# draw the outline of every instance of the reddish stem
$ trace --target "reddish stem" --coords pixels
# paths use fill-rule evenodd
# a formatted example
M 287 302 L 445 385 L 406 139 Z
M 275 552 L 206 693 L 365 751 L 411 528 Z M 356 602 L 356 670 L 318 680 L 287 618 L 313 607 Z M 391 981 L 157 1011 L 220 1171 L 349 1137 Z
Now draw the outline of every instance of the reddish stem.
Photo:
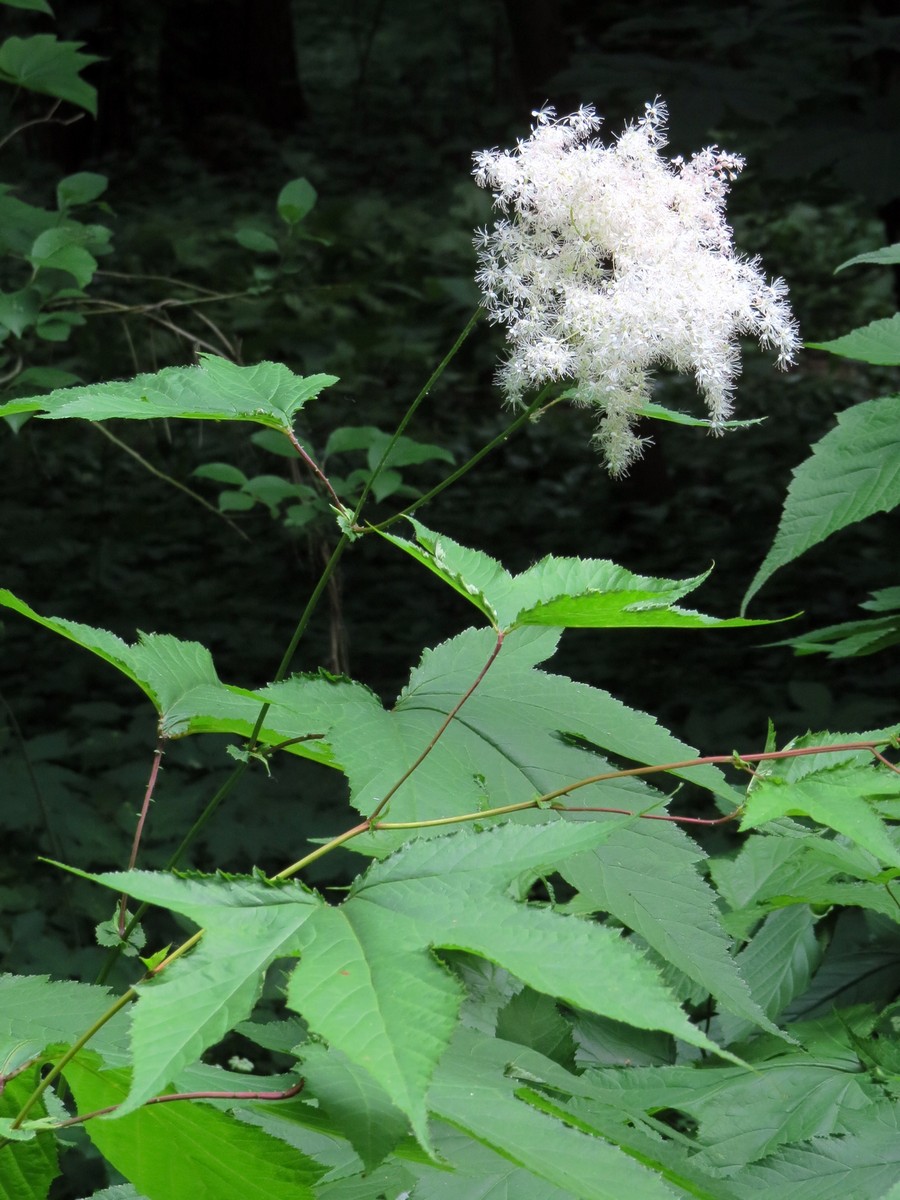
M 326 489 L 333 501 L 336 508 L 342 513 L 346 513 L 345 507 L 327 477 L 322 470 L 305 449 L 300 442 L 291 428 L 283 431 L 289 439 L 294 448 L 313 474 Z
M 132 870 L 136 862 L 143 830 L 145 825 L 163 754 L 166 739 L 161 737 L 154 752 L 152 766 L 136 828 L 127 870 Z M 124 941 L 127 922 L 127 896 L 123 893 L 120 899 L 118 919 L 118 930 L 119 938 Z
M 486 662 L 472 684 L 452 709 L 424 749 L 407 770 L 378 803 L 368 819 L 371 828 L 376 819 L 399 789 L 421 764 L 431 752 L 452 721 L 482 681 L 501 650 L 505 635 L 504 631 L 498 631 L 496 642 Z
M 189 1100 L 244 1100 L 277 1101 L 288 1099 L 300 1093 L 305 1085 L 306 1080 L 302 1079 L 297 1085 L 281 1092 L 251 1091 L 242 1092 L 236 1091 L 203 1091 L 162 1095 L 149 1099 L 143 1107 L 162 1103 Z M 105 1107 L 87 1114 L 76 1116 L 54 1124 L 53 1129 L 60 1129 L 80 1124 L 115 1111 L 120 1105 L 116 1104 Z

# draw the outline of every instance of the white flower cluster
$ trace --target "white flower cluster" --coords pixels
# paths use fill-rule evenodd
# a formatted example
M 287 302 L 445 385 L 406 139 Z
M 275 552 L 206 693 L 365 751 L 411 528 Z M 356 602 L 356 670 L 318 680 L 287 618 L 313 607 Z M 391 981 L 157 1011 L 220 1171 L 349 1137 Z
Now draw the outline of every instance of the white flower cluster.
M 574 380 L 574 400 L 601 411 L 597 437 L 612 475 L 622 475 L 643 450 L 632 426 L 650 394 L 650 368 L 660 363 L 694 375 L 708 405 L 713 431 L 731 414 L 735 376 L 741 370 L 737 337 L 750 334 L 778 350 L 778 366 L 791 364 L 800 343 L 782 279 L 767 284 L 758 259 L 747 260 L 736 253 L 724 210 L 729 185 L 744 165 L 742 159 L 711 146 L 687 161 L 662 156 L 667 110 L 658 100 L 609 147 L 592 136 L 602 122 L 591 106 L 558 120 L 552 107 L 536 113 L 532 134 L 512 151 L 489 150 L 474 154 L 476 182 L 493 191 L 497 208 L 510 215 L 476 236 L 479 261 L 478 280 L 490 320 L 506 325 L 510 352 L 497 377 L 510 402 L 519 403 L 525 390 L 555 380 Z

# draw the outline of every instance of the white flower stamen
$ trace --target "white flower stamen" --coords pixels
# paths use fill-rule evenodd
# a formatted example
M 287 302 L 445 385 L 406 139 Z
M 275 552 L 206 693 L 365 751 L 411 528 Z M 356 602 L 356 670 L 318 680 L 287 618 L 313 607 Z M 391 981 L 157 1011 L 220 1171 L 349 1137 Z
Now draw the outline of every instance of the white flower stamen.
M 715 432 L 729 416 L 740 362 L 737 337 L 750 334 L 778 352 L 777 366 L 792 364 L 800 343 L 782 279 L 767 283 L 758 260 L 737 255 L 724 211 L 730 185 L 744 165 L 743 159 L 712 146 L 685 160 L 664 158 L 667 106 L 658 99 L 608 147 L 592 136 L 602 123 L 592 106 L 560 119 L 549 106 L 535 113 L 531 135 L 511 151 L 488 150 L 474 154 L 476 182 L 491 191 L 502 216 L 491 230 L 477 231 L 478 280 L 490 320 L 506 326 L 510 352 L 497 377 L 510 403 L 520 403 L 525 390 L 556 380 L 574 380 L 576 401 L 600 411 L 597 437 L 612 475 L 622 475 L 640 454 L 644 443 L 632 428 L 651 391 L 651 369 L 659 363 L 693 375 L 706 401 Z

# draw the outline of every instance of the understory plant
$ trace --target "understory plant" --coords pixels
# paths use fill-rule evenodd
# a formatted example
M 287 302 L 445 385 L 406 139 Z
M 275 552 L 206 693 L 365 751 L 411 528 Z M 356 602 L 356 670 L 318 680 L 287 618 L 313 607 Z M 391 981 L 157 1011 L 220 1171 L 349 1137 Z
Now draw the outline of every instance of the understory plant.
M 109 959 L 98 982 L 0 975 L 0 1198 L 34 1200 L 52 1194 L 62 1148 L 85 1136 L 110 1169 L 105 1200 L 255 1197 L 334 1200 L 623 1200 L 791 1198 L 897 1200 L 900 1184 L 896 984 L 900 917 L 897 722 L 889 713 L 877 730 L 771 732 L 765 744 L 702 753 L 610 693 L 546 670 L 565 629 L 718 631 L 770 623 L 741 616 L 717 619 L 680 604 L 706 577 L 654 578 L 603 559 L 546 557 L 519 574 L 421 523 L 421 508 L 500 443 L 568 398 L 594 411 L 598 449 L 612 474 L 623 475 L 648 444 L 638 423 L 677 421 L 720 435 L 730 427 L 740 336 L 753 335 L 787 366 L 800 348 L 784 285 L 735 252 L 723 205 L 742 160 L 712 147 L 686 162 L 664 158 L 665 107 L 658 101 L 608 146 L 590 107 L 561 120 L 545 109 L 516 150 L 476 155 L 476 180 L 493 191 L 501 219 L 477 238 L 485 313 L 506 328 L 509 350 L 498 380 L 516 411 L 503 434 L 397 514 L 370 521 L 369 497 L 397 495 L 390 472 L 442 457 L 405 434 L 422 402 L 440 403 L 440 377 L 480 312 L 427 381 L 390 438 L 371 430 L 344 447 L 369 451 L 365 473 L 333 478 L 295 426 L 304 408 L 338 381 L 328 373 L 302 377 L 278 362 L 244 366 L 208 354 L 192 366 L 9 401 L 0 415 L 65 420 L 229 421 L 255 425 L 297 457 L 314 491 L 291 496 L 336 520 L 340 538 L 296 621 L 273 679 L 264 688 L 222 683 L 207 647 L 162 633 L 141 633 L 130 643 L 100 628 L 37 612 L 26 597 L 0 590 L 5 608 L 96 655 L 133 683 L 157 714 L 131 852 L 102 872 L 46 859 L 38 871 L 67 872 L 108 893 L 109 918 L 96 931 Z M 292 671 L 311 618 L 342 558 L 366 540 L 439 580 L 472 615 L 472 627 L 424 652 L 390 708 L 365 683 L 324 671 Z M 241 807 L 241 780 L 290 754 L 346 777 L 346 811 L 327 840 L 307 841 L 301 795 L 276 874 L 183 869 L 197 832 L 214 820 L 254 821 Z M 233 768 L 168 862 L 144 862 L 141 837 L 161 807 L 178 819 L 159 769 L 173 740 L 230 734 Z M 860 499 L 849 520 L 895 505 L 888 422 L 869 427 L 867 443 L 812 457 L 822 531 L 782 553 L 780 566 L 845 523 L 833 477 L 849 460 L 882 474 L 884 487 Z M 710 411 L 703 419 L 663 409 L 650 398 L 654 366 L 693 374 Z M 314 889 L 304 874 L 339 847 L 357 853 L 360 869 L 349 889 Z M 125 964 L 132 982 L 116 992 L 105 984 Z M 710 856 L 703 837 L 734 829 Z

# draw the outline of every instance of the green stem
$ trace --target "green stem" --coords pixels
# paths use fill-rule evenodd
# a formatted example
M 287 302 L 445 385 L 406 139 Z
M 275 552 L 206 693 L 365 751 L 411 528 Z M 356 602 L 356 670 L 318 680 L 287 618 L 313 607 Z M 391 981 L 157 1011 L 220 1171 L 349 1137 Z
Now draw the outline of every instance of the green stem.
M 288 879 L 313 862 L 324 856 L 340 846 L 370 829 L 370 821 L 364 821 L 334 838 L 275 875 L 274 879 Z
M 504 443 L 528 421 L 541 415 L 559 402 L 558 398 L 545 405 L 541 404 L 549 388 L 544 388 L 535 399 L 517 418 L 464 464 L 453 472 L 439 484 L 401 511 L 376 525 L 366 527 L 367 532 L 379 532 L 405 517 L 424 505 L 468 472 L 497 447 Z
M 364 488 L 354 513 L 353 523 L 355 524 L 376 480 L 387 462 L 394 447 L 413 417 L 415 413 L 471 332 L 484 310 L 480 306 L 474 313 L 450 350 L 429 378 L 412 403 L 397 427 L 374 471 Z
M 32 1108 L 39 1100 L 44 1092 L 68 1064 L 103 1026 L 138 995 L 134 988 L 129 988 L 63 1055 L 28 1098 L 12 1123 L 12 1128 L 18 1129 Z

